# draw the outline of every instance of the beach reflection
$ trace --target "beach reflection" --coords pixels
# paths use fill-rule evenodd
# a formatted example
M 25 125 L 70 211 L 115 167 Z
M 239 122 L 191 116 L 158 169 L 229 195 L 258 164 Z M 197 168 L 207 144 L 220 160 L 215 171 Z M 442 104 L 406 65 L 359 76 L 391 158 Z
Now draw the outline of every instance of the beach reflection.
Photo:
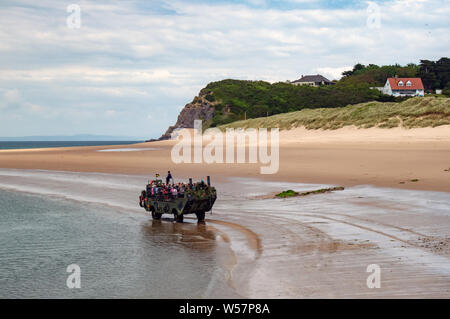
M 209 251 L 217 249 L 217 239 L 220 238 L 220 234 L 218 230 L 211 226 L 205 223 L 188 222 L 180 223 L 173 222 L 172 218 L 164 218 L 161 220 L 152 220 L 144 224 L 142 228 L 142 232 L 145 242 L 152 244 L 150 245 L 166 246 L 180 245 L 194 249 L 204 251 Z
M 159 220 L 151 220 L 143 224 L 141 233 L 144 251 L 155 250 L 161 250 L 166 252 L 162 258 L 167 258 L 169 264 L 160 262 L 169 273 L 172 279 L 176 278 L 175 282 L 183 282 L 189 279 L 191 288 L 195 288 L 199 291 L 203 290 L 201 297 L 218 298 L 239 296 L 234 291 L 231 274 L 233 268 L 236 263 L 236 259 L 229 245 L 229 239 L 227 235 L 207 223 L 197 223 L 195 218 L 185 218 L 185 223 L 177 223 L 171 218 L 163 218 Z M 174 272 L 173 267 L 182 267 Z

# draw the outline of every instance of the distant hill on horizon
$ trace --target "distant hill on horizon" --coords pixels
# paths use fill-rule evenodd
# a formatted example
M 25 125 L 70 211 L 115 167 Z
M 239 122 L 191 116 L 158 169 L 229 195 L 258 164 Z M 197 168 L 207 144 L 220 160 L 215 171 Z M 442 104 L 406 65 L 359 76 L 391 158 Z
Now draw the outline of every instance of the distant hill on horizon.
M 33 136 L 11 137 L 0 137 L 0 141 L 143 141 L 146 139 L 141 137 L 119 136 L 98 135 L 84 134 L 74 135 L 66 136 L 62 135 L 48 136 Z

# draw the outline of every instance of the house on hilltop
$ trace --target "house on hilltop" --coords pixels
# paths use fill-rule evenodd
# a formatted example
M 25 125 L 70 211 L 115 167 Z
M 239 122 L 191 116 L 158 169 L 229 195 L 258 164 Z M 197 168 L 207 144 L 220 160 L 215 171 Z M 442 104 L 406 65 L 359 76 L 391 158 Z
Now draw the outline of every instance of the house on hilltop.
M 424 87 L 421 78 L 401 78 L 395 77 L 393 78 L 388 78 L 384 87 L 383 88 L 382 93 L 393 96 L 424 96 Z
M 303 76 L 299 79 L 295 81 L 290 82 L 291 84 L 296 85 L 306 85 L 316 87 L 323 85 L 334 85 L 335 83 L 328 80 L 328 79 L 321 75 L 304 75 L 306 76 L 301 75 Z

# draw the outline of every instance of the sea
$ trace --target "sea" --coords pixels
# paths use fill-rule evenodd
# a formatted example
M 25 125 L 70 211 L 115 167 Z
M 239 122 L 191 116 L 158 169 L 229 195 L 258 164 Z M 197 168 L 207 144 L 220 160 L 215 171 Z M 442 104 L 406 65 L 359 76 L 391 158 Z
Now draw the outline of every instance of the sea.
M 137 197 L 148 178 L 92 174 L 18 170 L 1 170 L 0 180 L 0 298 L 201 298 L 219 296 L 233 296 L 226 282 L 225 271 L 216 257 L 226 255 L 227 246 L 215 241 L 215 234 L 206 226 L 187 220 L 183 225 L 175 223 L 170 219 L 155 221 L 137 205 Z M 0 141 L 0 149 L 18 149 L 135 144 L 142 141 Z M 76 266 L 80 285 L 73 287 L 68 280 L 74 280 L 75 270 Z
M 144 141 L 0 141 L 0 149 L 24 149 L 47 148 L 65 147 L 86 146 L 97 146 L 120 145 L 126 145 L 139 143 Z
M 176 224 L 171 217 L 156 222 L 138 204 L 138 196 L 148 177 L 116 176 L 108 174 L 86 174 L 32 170 L 0 170 L 0 298 L 192 298 L 202 298 L 224 296 L 233 296 L 226 282 L 225 271 L 219 259 L 227 255 L 227 244 L 216 239 L 216 234 L 206 224 L 199 224 L 193 219 L 186 219 L 184 224 Z M 72 285 L 80 282 L 80 288 Z

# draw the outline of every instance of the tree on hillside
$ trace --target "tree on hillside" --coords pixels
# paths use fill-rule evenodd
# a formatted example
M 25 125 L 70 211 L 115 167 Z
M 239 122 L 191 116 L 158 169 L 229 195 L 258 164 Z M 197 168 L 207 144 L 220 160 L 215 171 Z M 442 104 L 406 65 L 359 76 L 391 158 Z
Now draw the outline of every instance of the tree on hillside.
M 393 65 L 379 66 L 374 64 L 370 64 L 367 66 L 360 64 L 354 66 L 353 70 L 344 72 L 343 77 L 340 82 L 356 84 L 360 84 L 363 83 L 368 84 L 371 86 L 384 86 L 387 78 L 396 76 L 397 75 L 400 77 L 416 77 L 419 71 L 419 67 L 416 65 L 411 63 L 405 66 L 402 66 L 398 64 Z
M 433 91 L 436 89 L 445 89 L 450 82 L 450 58 L 444 57 L 437 61 L 423 60 L 420 61 L 420 68 L 419 75 L 421 78 L 426 90 Z
M 366 67 L 362 64 L 359 63 L 357 64 L 353 67 L 353 70 L 346 71 L 341 74 L 344 76 L 349 76 L 354 75 L 357 71 L 362 70 L 366 69 L 364 68 Z

